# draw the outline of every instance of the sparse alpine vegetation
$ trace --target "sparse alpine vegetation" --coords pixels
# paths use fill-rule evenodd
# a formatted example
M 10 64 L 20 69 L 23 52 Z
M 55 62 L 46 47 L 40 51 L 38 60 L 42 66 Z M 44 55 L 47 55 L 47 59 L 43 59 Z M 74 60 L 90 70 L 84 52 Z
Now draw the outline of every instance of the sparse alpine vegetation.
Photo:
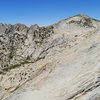
M 81 20 L 77 21 L 72 20 L 68 23 L 70 24 L 73 23 L 78 24 L 85 27 L 94 27 L 92 23 L 92 19 L 88 17 L 83 17 Z

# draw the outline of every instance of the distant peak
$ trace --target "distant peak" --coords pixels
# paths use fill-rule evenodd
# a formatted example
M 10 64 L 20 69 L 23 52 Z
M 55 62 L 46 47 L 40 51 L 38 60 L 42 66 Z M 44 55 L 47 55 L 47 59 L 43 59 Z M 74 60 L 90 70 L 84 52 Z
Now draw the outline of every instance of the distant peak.
M 81 13 L 76 16 L 83 16 L 83 14 Z
M 81 13 L 75 16 L 85 17 L 89 17 L 89 16 Z

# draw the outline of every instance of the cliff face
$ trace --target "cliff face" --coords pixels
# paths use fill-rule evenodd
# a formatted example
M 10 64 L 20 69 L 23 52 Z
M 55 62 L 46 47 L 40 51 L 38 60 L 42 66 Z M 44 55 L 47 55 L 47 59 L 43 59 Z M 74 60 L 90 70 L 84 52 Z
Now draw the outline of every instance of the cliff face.
M 0 30 L 1 28 L 0 37 L 0 59 L 1 57 L 0 62 L 0 69 L 1 71 L 12 69 L 13 67 L 17 67 L 19 64 L 19 66 L 24 63 L 33 62 L 38 59 L 38 58 L 40 54 L 43 49 L 42 50 L 43 45 L 45 45 L 47 40 L 46 40 L 53 32 L 53 26 L 48 27 L 44 28 L 46 27 L 41 27 L 41 28 L 37 25 L 31 26 L 30 28 L 26 26 L 21 24 L 11 25 L 6 25 L 0 24 Z
M 100 22 L 97 20 L 91 18 L 86 15 L 82 15 L 80 14 L 61 21 L 57 23 L 50 26 L 44 27 L 40 27 L 37 25 L 33 25 L 30 27 L 20 24 L 12 25 L 0 24 L 0 100 L 100 100 L 100 63 L 99 65 L 100 56 L 99 58 L 100 52 Z

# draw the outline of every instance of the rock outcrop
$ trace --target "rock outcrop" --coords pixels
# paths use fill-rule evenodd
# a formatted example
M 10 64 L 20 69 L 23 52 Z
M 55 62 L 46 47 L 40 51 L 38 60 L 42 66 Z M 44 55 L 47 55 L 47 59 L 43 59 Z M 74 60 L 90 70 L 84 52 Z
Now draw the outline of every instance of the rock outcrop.
M 47 27 L 40 27 L 36 24 L 29 27 L 26 26 L 22 24 L 8 25 L 0 23 L 0 100 L 100 100 L 100 55 L 100 21 L 97 20 L 89 17 L 86 15 L 79 14 L 79 15 L 74 16 Z

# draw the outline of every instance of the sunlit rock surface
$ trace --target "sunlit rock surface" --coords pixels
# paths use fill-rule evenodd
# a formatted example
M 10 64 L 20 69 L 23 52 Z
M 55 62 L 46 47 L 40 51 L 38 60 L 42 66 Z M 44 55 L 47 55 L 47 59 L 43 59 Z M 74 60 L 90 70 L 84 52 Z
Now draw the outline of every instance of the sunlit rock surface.
M 100 22 L 97 20 L 91 18 L 86 15 L 79 14 L 79 15 L 74 16 L 47 27 L 40 27 L 37 25 L 33 25 L 30 27 L 21 24 L 11 25 L 0 24 L 0 100 L 100 100 Z

